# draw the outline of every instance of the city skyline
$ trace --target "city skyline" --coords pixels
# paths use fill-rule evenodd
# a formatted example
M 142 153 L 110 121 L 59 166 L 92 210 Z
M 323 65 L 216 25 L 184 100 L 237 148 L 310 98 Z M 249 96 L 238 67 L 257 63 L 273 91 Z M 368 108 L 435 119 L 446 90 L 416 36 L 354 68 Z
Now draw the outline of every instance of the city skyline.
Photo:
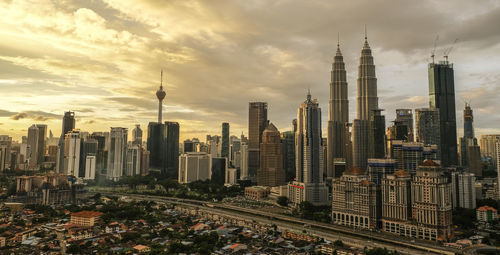
M 221 122 L 230 122 L 233 135 L 247 134 L 247 102 L 256 101 L 269 103 L 269 119 L 282 131 L 290 130 L 296 109 L 308 87 L 317 98 L 321 108 L 327 109 L 331 66 L 335 54 L 338 32 L 346 66 L 349 97 L 349 122 L 355 118 L 357 63 L 364 36 L 363 25 L 368 25 L 368 35 L 377 68 L 379 107 L 385 109 L 386 121 L 393 121 L 396 108 L 422 108 L 428 105 L 427 68 L 436 35 L 440 36 L 436 53 L 436 62 L 443 59 L 443 50 L 450 47 L 455 38 L 459 39 L 449 57 L 455 68 L 456 106 L 457 116 L 461 116 L 464 100 L 470 101 L 474 110 L 476 137 L 489 133 L 500 133 L 500 114 L 494 112 L 499 103 L 494 100 L 500 89 L 499 76 L 495 74 L 499 64 L 487 61 L 499 50 L 498 28 L 487 24 L 496 24 L 500 10 L 497 3 L 472 4 L 464 2 L 414 5 L 403 7 L 405 15 L 392 13 L 388 15 L 388 5 L 401 6 L 402 3 L 387 1 L 382 4 L 364 3 L 365 7 L 321 2 L 301 3 L 286 1 L 270 5 L 228 2 L 210 5 L 196 1 L 162 3 L 106 0 L 93 2 L 88 5 L 76 2 L 61 7 L 49 2 L 27 3 L 20 1 L 0 4 L 0 26 L 6 39 L 0 46 L 0 65 L 4 71 L 0 75 L 0 93 L 6 97 L 0 104 L 0 133 L 12 136 L 15 141 L 26 135 L 31 124 L 46 124 L 55 135 L 60 134 L 61 121 L 64 111 L 76 111 L 76 127 L 84 131 L 109 131 L 110 127 L 124 127 L 131 131 L 137 122 L 145 129 L 147 123 L 156 119 L 158 108 L 155 93 L 160 84 L 159 73 L 163 67 L 165 73 L 163 82 L 166 92 L 163 120 L 178 121 L 181 127 L 180 140 L 195 137 L 203 138 L 205 134 L 219 134 Z M 336 15 L 360 7 L 359 16 Z M 326 134 L 328 112 L 324 110 L 322 117 L 323 134 Z M 463 119 L 457 117 L 458 137 L 462 136 Z M 317 18 L 306 24 L 292 23 L 311 19 L 314 12 Z M 361 14 L 367 16 L 366 9 L 374 12 L 369 18 L 360 19 Z M 221 16 L 221 9 L 232 24 L 227 24 Z M 290 19 L 287 11 L 297 15 L 298 21 Z M 450 29 L 446 25 L 450 22 L 460 24 Z M 450 17 L 447 12 L 461 13 Z M 48 17 L 44 13 L 56 13 Z

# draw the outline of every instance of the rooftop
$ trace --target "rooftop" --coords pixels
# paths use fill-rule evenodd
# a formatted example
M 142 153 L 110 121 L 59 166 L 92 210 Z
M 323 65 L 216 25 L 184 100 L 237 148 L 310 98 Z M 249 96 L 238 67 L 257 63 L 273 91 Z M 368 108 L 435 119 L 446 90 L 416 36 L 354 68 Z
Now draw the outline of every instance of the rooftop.
M 98 217 L 102 215 L 103 214 L 102 212 L 92 211 L 79 211 L 81 212 L 76 212 L 71 214 L 72 217 L 80 217 L 87 218 Z

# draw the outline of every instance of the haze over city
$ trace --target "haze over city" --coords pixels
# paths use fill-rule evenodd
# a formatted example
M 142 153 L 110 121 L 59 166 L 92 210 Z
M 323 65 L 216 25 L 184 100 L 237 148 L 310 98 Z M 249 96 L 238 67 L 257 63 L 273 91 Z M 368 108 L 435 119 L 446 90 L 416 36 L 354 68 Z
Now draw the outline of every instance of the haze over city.
M 164 70 L 164 86 L 167 94 L 164 103 L 164 119 L 181 123 L 180 140 L 219 133 L 221 121 L 230 122 L 232 134 L 247 133 L 248 101 L 264 101 L 269 103 L 269 118 L 281 131 L 291 130 L 291 119 L 296 117 L 298 107 L 310 88 L 313 98 L 317 98 L 322 109 L 323 131 L 326 127 L 331 65 L 339 38 L 346 65 L 351 119 L 355 118 L 355 106 L 357 67 L 366 24 L 377 71 L 379 105 L 385 112 L 387 122 L 393 120 L 396 108 L 428 107 L 428 85 L 427 68 L 437 35 L 436 60 L 442 60 L 444 50 L 454 46 L 448 59 L 454 64 L 458 137 L 462 135 L 463 121 L 461 117 L 465 100 L 474 108 L 476 135 L 499 132 L 500 117 L 498 95 L 500 91 L 500 64 L 496 61 L 500 56 L 500 2 L 496 1 L 355 1 L 275 1 L 142 1 L 137 0 L 41 1 L 5 1 L 0 4 L 0 33 L 3 39 L 0 43 L 0 132 L 19 140 L 32 123 L 46 124 L 59 137 L 63 111 L 76 111 L 77 128 L 90 131 L 107 131 L 112 126 L 132 127 L 136 122 L 144 127 L 157 116 L 157 101 L 155 94 L 160 82 L 160 69 Z

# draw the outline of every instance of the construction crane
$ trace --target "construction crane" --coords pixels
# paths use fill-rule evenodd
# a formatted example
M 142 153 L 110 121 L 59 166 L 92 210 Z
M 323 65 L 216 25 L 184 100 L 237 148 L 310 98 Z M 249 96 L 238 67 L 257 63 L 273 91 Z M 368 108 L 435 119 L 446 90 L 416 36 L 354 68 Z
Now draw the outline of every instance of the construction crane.
M 439 35 L 437 35 L 435 41 L 434 40 L 434 45 L 432 50 L 431 53 L 432 63 L 434 63 L 435 56 L 435 52 L 438 40 L 439 40 Z
M 458 40 L 458 37 L 451 45 L 451 46 L 444 51 L 444 57 L 446 62 L 448 62 L 448 57 L 453 48 L 455 44 Z

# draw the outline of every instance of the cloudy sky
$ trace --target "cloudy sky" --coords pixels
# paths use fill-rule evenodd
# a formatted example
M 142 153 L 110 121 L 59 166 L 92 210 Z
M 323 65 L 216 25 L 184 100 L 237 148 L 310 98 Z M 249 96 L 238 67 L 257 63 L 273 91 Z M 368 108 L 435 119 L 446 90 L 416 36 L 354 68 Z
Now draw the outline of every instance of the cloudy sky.
M 269 119 L 282 131 L 288 130 L 299 106 L 309 87 L 314 98 L 318 99 L 323 110 L 323 122 L 326 123 L 331 63 L 335 52 L 338 34 L 348 73 L 351 119 L 355 116 L 355 107 L 357 67 L 364 36 L 364 24 L 368 25 L 368 38 L 375 59 L 378 81 L 379 105 L 386 110 L 386 120 L 393 120 L 395 108 L 415 108 L 428 106 L 427 66 L 436 36 L 439 36 L 436 52 L 437 59 L 442 59 L 443 53 L 458 37 L 450 56 L 455 68 L 457 123 L 461 136 L 463 123 L 462 114 L 465 100 L 470 101 L 475 113 L 475 127 L 478 134 L 500 132 L 500 1 L 474 0 L 379 1 L 365 0 L 342 1 L 318 0 L 299 1 L 239 0 L 196 1 L 192 0 L 0 0 L 0 134 L 8 134 L 18 140 L 32 123 L 46 123 L 57 137 L 61 128 L 61 116 L 66 109 L 76 111 L 78 129 L 92 131 L 107 131 L 112 125 L 132 129 L 137 122 L 146 130 L 147 122 L 156 120 L 157 104 L 155 93 L 160 83 L 160 69 L 164 70 L 164 83 L 167 94 L 164 106 L 164 119 L 181 122 L 181 139 L 220 133 L 221 122 L 230 121 L 232 134 L 247 133 L 248 101 L 264 101 L 269 103 Z

